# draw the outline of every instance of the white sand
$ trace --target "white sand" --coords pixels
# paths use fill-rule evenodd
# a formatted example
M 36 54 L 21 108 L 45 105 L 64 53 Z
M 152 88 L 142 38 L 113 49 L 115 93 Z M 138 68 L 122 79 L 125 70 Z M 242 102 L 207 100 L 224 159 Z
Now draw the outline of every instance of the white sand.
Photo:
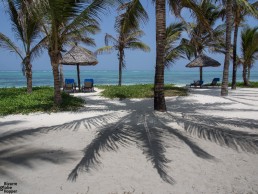
M 0 186 L 6 182 L 18 184 L 12 188 L 20 194 L 77 194 L 140 193 L 148 194 L 185 193 L 224 193 L 258 193 L 258 89 L 239 89 L 230 92 L 228 97 L 220 97 L 220 89 L 192 89 L 190 95 L 186 97 L 174 97 L 166 98 L 168 113 L 153 113 L 153 99 L 110 100 L 100 97 L 99 92 L 83 94 L 74 94 L 85 99 L 87 103 L 84 108 L 76 112 L 50 113 L 52 114 L 41 113 L 26 115 L 13 115 L 0 118 Z M 81 170 L 75 182 L 67 180 L 70 173 L 78 164 L 86 164 L 87 161 L 93 161 L 87 171 L 80 166 Z M 197 137 L 197 130 L 211 135 L 211 140 Z M 84 155 L 83 150 L 91 143 L 92 147 L 88 147 L 87 158 L 80 163 Z M 164 181 L 169 179 L 175 183 L 171 184 Z M 129 137 L 128 144 L 122 146 Z M 94 155 L 98 161 L 91 160 Z M 220 139 L 221 143 L 215 142 Z

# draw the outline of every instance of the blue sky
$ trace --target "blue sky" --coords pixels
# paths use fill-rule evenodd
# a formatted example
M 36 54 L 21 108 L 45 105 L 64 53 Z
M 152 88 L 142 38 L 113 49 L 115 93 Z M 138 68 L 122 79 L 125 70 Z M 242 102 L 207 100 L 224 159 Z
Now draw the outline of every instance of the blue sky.
M 143 26 L 143 30 L 146 36 L 142 37 L 142 41 L 149 45 L 151 48 L 151 52 L 147 53 L 138 50 L 130 51 L 125 51 L 126 69 L 129 70 L 154 70 L 156 54 L 155 53 L 155 14 L 154 5 L 149 1 L 144 0 L 143 5 L 147 11 L 149 15 L 149 22 Z M 105 33 L 109 33 L 116 37 L 114 30 L 114 22 L 116 14 L 116 10 L 112 10 L 109 14 L 102 16 L 101 27 L 101 32 L 93 36 L 96 42 L 97 47 L 88 47 L 88 49 L 94 51 L 98 48 L 104 46 L 104 39 Z M 118 65 L 117 54 L 115 50 L 112 54 L 107 54 L 99 55 L 98 58 L 99 63 L 95 66 L 91 67 L 81 67 L 81 70 L 118 70 Z M 1 49 L 0 52 L 0 70 L 21 70 L 21 62 L 20 58 L 13 53 L 10 53 Z M 3 33 L 9 37 L 14 41 L 16 41 L 12 32 L 10 24 L 8 15 L 4 11 L 2 3 L 0 6 L 0 32 Z M 50 60 L 47 52 L 44 52 L 42 56 L 36 59 L 32 62 L 33 66 L 33 70 L 51 70 Z M 192 69 L 186 68 L 185 66 L 189 61 L 185 59 L 179 59 L 169 70 L 175 70 L 198 71 L 196 68 Z M 206 70 L 222 70 L 223 68 L 224 55 L 206 53 L 207 55 L 212 57 L 220 62 L 223 66 L 216 68 L 206 68 Z M 167 10 L 167 22 L 168 24 L 176 20 L 174 16 L 172 16 Z M 249 24 L 253 26 L 258 24 L 257 20 L 249 18 L 247 20 Z M 64 66 L 65 70 L 74 69 L 76 68 L 73 66 Z M 189 18 L 189 13 L 185 11 L 182 14 Z M 258 62 L 255 63 L 256 71 L 258 68 Z M 237 70 L 241 72 L 241 69 Z

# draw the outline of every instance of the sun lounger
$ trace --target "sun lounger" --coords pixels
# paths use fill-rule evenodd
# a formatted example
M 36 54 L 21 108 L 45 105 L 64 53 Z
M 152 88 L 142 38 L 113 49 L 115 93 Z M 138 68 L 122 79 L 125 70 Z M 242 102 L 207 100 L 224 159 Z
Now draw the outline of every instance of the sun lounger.
M 211 83 L 210 86 L 219 86 L 218 83 L 220 80 L 220 78 L 214 78 Z
M 92 79 L 84 79 L 84 86 L 82 88 L 83 93 L 84 92 L 88 91 L 93 92 L 94 90 L 94 80 Z
M 211 83 L 205 84 L 204 83 L 203 87 L 207 87 L 212 86 L 212 87 L 217 86 L 219 86 L 218 82 L 220 81 L 220 78 L 214 78 Z
M 190 84 L 190 88 L 192 86 L 196 87 L 199 86 L 201 88 L 203 84 L 203 81 L 199 80 L 195 81 L 194 82 Z
M 63 91 L 68 92 L 75 92 L 76 90 L 76 84 L 74 80 L 75 79 L 65 79 L 65 82 L 63 87 Z

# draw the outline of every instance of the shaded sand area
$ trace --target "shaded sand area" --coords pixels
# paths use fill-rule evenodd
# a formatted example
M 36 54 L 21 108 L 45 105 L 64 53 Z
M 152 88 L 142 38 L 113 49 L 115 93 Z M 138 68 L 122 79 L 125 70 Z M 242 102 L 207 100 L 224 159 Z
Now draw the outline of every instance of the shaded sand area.
M 171 97 L 166 99 L 168 112 L 164 113 L 153 112 L 153 99 L 141 99 L 111 100 L 99 96 L 99 90 L 93 93 L 81 94 L 74 94 L 85 99 L 87 104 L 80 110 L 76 112 L 50 113 L 52 114 L 41 113 L 26 115 L 13 115 L 0 118 L 0 187 L 6 182 L 18 184 L 12 187 L 20 194 L 77 194 L 140 193 L 148 194 L 187 193 L 224 193 L 258 193 L 258 89 L 239 89 L 230 92 L 228 97 L 220 97 L 220 89 L 191 89 L 189 97 Z

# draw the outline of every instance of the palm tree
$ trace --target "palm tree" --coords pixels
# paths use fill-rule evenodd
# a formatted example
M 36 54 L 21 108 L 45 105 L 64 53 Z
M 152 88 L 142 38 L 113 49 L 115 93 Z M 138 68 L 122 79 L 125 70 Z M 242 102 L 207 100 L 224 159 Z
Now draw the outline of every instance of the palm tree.
M 97 53 L 108 52 L 113 51 L 111 50 L 116 50 L 118 51 L 119 69 L 119 78 L 118 85 L 121 86 L 122 84 L 122 70 L 125 66 L 125 60 L 124 62 L 125 54 L 124 50 L 127 49 L 132 49 L 130 50 L 138 49 L 142 50 L 146 52 L 150 51 L 150 48 L 144 43 L 139 40 L 140 37 L 144 35 L 144 32 L 140 30 L 132 30 L 126 33 L 120 34 L 119 33 L 119 38 L 117 39 L 111 35 L 110 34 L 106 34 L 105 38 L 105 42 L 107 46 L 101 48 L 97 50 Z M 110 43 L 114 44 L 111 46 L 109 46 Z
M 141 30 L 139 30 L 140 22 L 145 22 L 148 18 L 147 14 L 143 8 L 139 0 L 134 0 L 120 6 L 118 10 L 121 11 L 125 10 L 125 12 L 121 14 L 116 18 L 115 27 L 116 31 L 118 34 L 118 38 L 116 38 L 110 34 L 106 34 L 105 38 L 105 42 L 106 46 L 101 48 L 96 51 L 98 53 L 109 52 L 113 50 L 117 50 L 119 54 L 117 54 L 119 62 L 119 73 L 118 86 L 122 86 L 122 69 L 125 68 L 125 49 L 129 49 L 133 50 L 135 49 L 139 49 L 146 52 L 150 51 L 150 49 L 145 43 L 141 42 L 139 38 L 143 36 L 144 32 Z M 112 45 L 111 47 L 110 42 Z
M 182 23 L 171 23 L 166 29 L 166 37 L 165 56 L 165 66 L 168 67 L 174 63 L 175 61 L 181 57 L 182 57 L 183 47 L 182 45 L 175 46 L 176 41 L 181 37 L 181 34 L 184 29 L 184 24 Z
M 243 68 L 243 72 L 242 74 L 245 87 L 246 86 L 250 85 L 249 81 L 250 75 L 250 70 L 256 59 L 257 61 L 258 59 L 258 43 L 257 45 L 258 39 L 258 27 L 250 28 L 251 27 L 247 27 L 242 31 L 241 36 L 241 40 L 242 40 L 241 44 L 242 58 L 239 59 L 239 62 L 242 64 Z
M 33 44 L 39 40 L 39 36 L 40 30 L 38 22 L 34 19 L 29 16 L 28 12 L 24 8 L 25 6 L 23 1 L 19 1 L 15 2 L 8 0 L 8 13 L 10 17 L 12 24 L 12 29 L 16 36 L 17 40 L 21 40 L 24 49 L 21 49 L 8 37 L 1 33 L 0 34 L 0 46 L 8 50 L 17 54 L 21 58 L 23 67 L 23 73 L 25 74 L 27 81 L 27 93 L 32 93 L 32 67 L 31 60 L 39 55 L 43 44 L 45 39 L 43 39 L 36 44 Z
M 237 44 L 238 30 L 241 23 L 242 22 L 244 21 L 245 17 L 245 16 L 250 15 L 254 15 L 254 13 L 249 11 L 245 8 L 247 7 L 236 2 L 234 2 L 233 14 L 234 22 L 234 30 L 233 47 L 233 63 L 232 80 L 232 84 L 231 89 L 236 89 L 236 82 L 237 64 Z M 251 4 L 251 7 L 256 7 L 258 6 L 258 2 L 256 2 Z
M 95 45 L 93 39 L 89 38 L 89 34 L 95 34 L 99 30 L 97 21 L 99 12 L 104 12 L 107 8 L 111 1 L 97 0 L 92 1 L 90 4 L 84 3 L 79 3 L 73 0 L 41 0 L 41 1 L 34 2 L 33 10 L 36 11 L 35 15 L 40 18 L 43 30 L 47 37 L 48 47 L 48 52 L 50 59 L 53 73 L 54 81 L 54 100 L 55 104 L 59 105 L 62 101 L 60 86 L 59 71 L 59 62 L 61 58 L 61 52 L 64 46 L 72 42 L 82 42 L 89 45 Z

